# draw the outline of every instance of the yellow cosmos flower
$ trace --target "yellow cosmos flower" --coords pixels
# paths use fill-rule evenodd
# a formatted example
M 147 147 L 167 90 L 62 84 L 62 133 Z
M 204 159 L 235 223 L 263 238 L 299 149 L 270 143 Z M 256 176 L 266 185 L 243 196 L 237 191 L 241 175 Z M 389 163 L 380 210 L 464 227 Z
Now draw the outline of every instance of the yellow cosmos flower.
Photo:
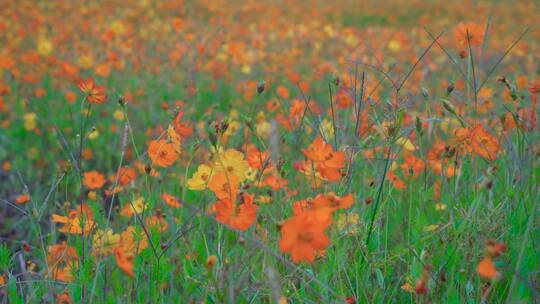
M 212 168 L 204 164 L 198 166 L 198 168 L 194 175 L 187 181 L 188 189 L 193 190 L 202 190 L 206 189 L 211 177 L 213 173 L 213 172 Z
M 119 245 L 120 241 L 120 235 L 113 233 L 112 229 L 109 228 L 104 230 L 97 230 L 93 238 L 93 244 L 92 253 L 96 256 L 107 256 L 113 254 L 113 249 Z
M 238 178 L 240 182 L 244 181 L 246 178 L 246 174 L 249 168 L 248 162 L 244 159 L 244 155 L 240 152 L 233 149 L 229 149 L 224 152 L 220 153 L 216 155 L 214 166 L 215 170 L 219 172 L 224 171 L 234 175 Z

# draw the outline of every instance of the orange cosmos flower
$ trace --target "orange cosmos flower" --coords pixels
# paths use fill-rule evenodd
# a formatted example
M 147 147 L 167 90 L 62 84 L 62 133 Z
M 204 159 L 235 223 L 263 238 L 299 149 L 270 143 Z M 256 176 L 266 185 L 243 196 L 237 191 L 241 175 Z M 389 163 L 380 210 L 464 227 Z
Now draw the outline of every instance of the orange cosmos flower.
M 487 160 L 494 161 L 497 157 L 498 153 L 500 149 L 500 145 L 497 139 L 485 130 L 482 125 L 477 125 L 467 128 L 460 128 L 455 131 L 455 135 L 454 142 L 459 144 L 463 144 L 463 148 L 468 152 L 476 153 Z
M 326 236 L 325 231 L 329 224 L 324 222 L 319 221 L 313 212 L 303 212 L 285 221 L 281 228 L 281 238 L 279 244 L 280 250 L 285 253 L 289 253 L 294 263 L 305 261 L 309 263 L 313 263 L 317 254 L 323 251 L 329 244 L 329 238 Z
M 239 230 L 245 231 L 255 222 L 257 214 L 258 206 L 253 203 L 253 196 L 244 192 L 242 199 L 242 203 L 237 204 L 228 199 L 220 200 L 213 206 L 216 213 L 216 220 L 219 222 Z
M 133 268 L 134 268 L 133 264 L 134 256 L 123 251 L 122 248 L 115 248 L 114 251 L 114 255 L 117 265 L 124 273 L 133 278 L 135 277 L 135 274 Z
M 52 221 L 54 222 L 63 224 L 63 226 L 59 228 L 60 232 L 72 234 L 88 234 L 94 229 L 95 223 L 93 220 L 93 214 L 89 206 L 83 203 L 78 207 L 68 212 L 68 216 L 61 216 L 57 214 L 52 214 Z
M 130 167 L 120 167 L 117 174 L 118 176 L 118 183 L 123 186 L 125 186 L 131 183 L 136 179 L 137 175 L 137 173 L 135 169 Z
M 150 228 L 155 229 L 160 232 L 163 232 L 169 229 L 169 225 L 162 215 L 158 213 L 157 215 L 151 216 L 147 218 L 146 219 L 146 225 Z
M 161 167 L 168 167 L 172 165 L 177 159 L 178 161 L 179 156 L 175 149 L 173 145 L 169 144 L 166 140 L 154 140 L 149 143 L 148 154 L 152 162 L 152 164 Z
M 54 245 L 48 246 L 47 263 L 49 266 L 47 274 L 47 277 L 57 280 L 65 282 L 70 282 L 73 280 L 72 269 L 75 263 L 78 259 L 76 249 L 67 245 L 65 241 Z
M 345 166 L 345 153 L 340 151 L 334 151 L 331 145 L 325 143 L 321 137 L 317 137 L 312 144 L 303 150 L 304 155 L 309 159 L 314 162 L 317 171 L 325 178 L 330 181 L 338 181 L 341 177 L 341 171 Z
M 102 188 L 103 186 L 106 182 L 105 176 L 102 174 L 96 171 L 88 171 L 90 172 L 85 172 L 83 175 L 83 184 L 88 188 L 93 190 Z
M 23 204 L 29 202 L 30 202 L 31 199 L 30 196 L 23 194 L 24 195 L 20 195 L 16 198 L 15 203 L 18 204 Z
M 403 172 L 405 177 L 410 177 L 410 176 L 414 177 L 421 173 L 425 168 L 425 164 L 424 161 L 418 158 L 411 154 L 404 157 L 404 161 L 400 166 Z
M 481 260 L 476 269 L 478 274 L 482 277 L 491 280 L 498 279 L 501 275 L 497 269 L 493 261 L 493 257 L 497 257 L 503 253 L 507 248 L 505 244 L 496 242 L 497 241 L 489 240 L 486 243 L 486 250 L 485 257 Z
M 337 196 L 334 192 L 330 192 L 326 194 L 320 194 L 315 197 L 312 201 L 312 207 L 315 209 L 325 208 L 329 208 L 332 212 L 341 209 L 348 209 L 353 205 L 354 201 L 354 197 L 351 193 L 342 197 Z
M 173 196 L 167 193 L 163 193 L 161 196 L 161 197 L 165 203 L 169 206 L 173 208 L 177 208 L 181 207 L 182 204 Z
M 533 81 L 528 89 L 531 94 L 536 94 L 540 93 L 540 80 L 535 80 L 537 81 Z
M 456 41 L 462 46 L 466 46 L 470 43 L 471 46 L 477 45 L 481 44 L 484 38 L 484 28 L 478 25 L 473 22 L 468 22 L 466 23 L 462 22 L 457 25 L 454 33 Z
M 89 77 L 87 80 L 81 79 L 78 84 L 79 89 L 86 95 L 86 100 L 91 103 L 100 104 L 104 103 L 106 101 L 105 88 L 104 86 L 97 86 L 93 77 Z
M 240 182 L 237 176 L 233 174 L 229 174 L 228 171 L 222 171 L 214 174 L 208 186 L 209 189 L 214 192 L 214 193 L 219 200 L 223 200 L 227 199 L 232 201 L 235 200 L 240 186 Z
M 478 274 L 484 278 L 492 280 L 497 279 L 500 275 L 495 266 L 491 257 L 487 256 L 489 257 L 484 257 L 478 265 L 476 270 Z
M 186 138 L 192 136 L 193 132 L 193 130 L 191 126 L 184 122 L 182 122 L 182 118 L 185 112 L 181 111 L 177 114 L 177 115 L 175 119 L 173 120 L 172 125 L 177 134 L 184 138 Z

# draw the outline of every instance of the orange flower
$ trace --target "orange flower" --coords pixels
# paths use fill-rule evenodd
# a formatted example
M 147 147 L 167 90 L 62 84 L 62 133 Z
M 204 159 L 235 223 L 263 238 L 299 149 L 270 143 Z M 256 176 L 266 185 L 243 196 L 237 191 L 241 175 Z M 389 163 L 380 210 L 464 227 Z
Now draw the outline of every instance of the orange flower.
M 72 304 L 73 302 L 73 301 L 70 296 L 67 290 L 62 293 L 57 295 L 56 300 L 56 304 Z
M 500 275 L 493 261 L 493 257 L 497 257 L 503 253 L 507 248 L 504 243 L 499 243 L 493 240 L 488 240 L 486 243 L 486 248 L 485 257 L 481 260 L 476 269 L 478 274 L 482 277 L 491 280 L 499 279 Z
M 137 176 L 137 173 L 135 169 L 130 167 L 120 167 L 117 174 L 118 176 L 118 183 L 123 186 L 125 186 L 129 184 L 135 180 Z
M 466 46 L 470 43 L 471 46 L 477 45 L 481 44 L 484 38 L 484 29 L 480 26 L 472 22 L 466 23 L 462 22 L 457 25 L 454 33 L 456 41 L 462 46 Z
M 20 195 L 16 198 L 15 203 L 18 204 L 23 204 L 29 202 L 30 202 L 31 199 L 30 196 L 23 194 L 25 195 Z
M 536 80 L 536 81 L 531 82 L 531 84 L 528 90 L 532 94 L 536 94 L 540 93 L 540 80 Z
M 473 152 L 488 160 L 492 161 L 496 160 L 500 147 L 498 140 L 484 129 L 482 125 L 477 125 L 467 128 L 460 128 L 455 131 L 455 137 L 453 141 L 458 144 L 463 144 L 463 148 L 468 152 Z
M 312 202 L 312 207 L 315 209 L 325 208 L 329 208 L 332 212 L 341 209 L 347 209 L 352 206 L 354 202 L 354 198 L 352 194 L 347 195 L 342 197 L 337 196 L 335 193 L 331 192 L 326 194 L 320 194 L 315 197 Z
M 405 189 L 406 188 L 406 184 L 396 175 L 395 175 L 394 171 L 388 171 L 387 173 L 387 177 L 388 179 L 393 185 L 396 189 L 401 190 Z
M 161 214 L 157 215 L 151 216 L 147 218 L 146 219 L 146 225 L 150 228 L 155 229 L 160 232 L 168 231 L 169 225 L 166 220 L 165 220 Z
M 57 244 L 49 246 L 48 247 L 47 261 L 48 267 L 47 277 L 57 280 L 65 282 L 70 282 L 73 280 L 72 269 L 75 263 L 78 259 L 76 249 L 67 245 L 65 241 L 64 242 Z
M 229 174 L 228 171 L 221 171 L 223 172 L 218 172 L 213 175 L 208 187 L 216 196 L 219 200 L 223 200 L 227 199 L 232 201 L 235 200 L 240 186 L 239 180 L 237 176 L 233 174 Z
M 329 224 L 324 222 L 319 221 L 313 212 L 304 212 L 294 216 L 284 222 L 281 228 L 281 238 L 279 243 L 280 249 L 282 252 L 291 254 L 292 262 L 297 263 L 304 261 L 311 263 L 314 262 L 317 253 L 321 253 L 329 244 L 329 238 L 326 236 L 325 231 Z
M 232 201 L 228 199 L 224 199 L 217 202 L 214 206 L 216 214 L 216 220 L 219 222 L 239 230 L 245 231 L 255 222 L 257 214 L 258 206 L 253 203 L 253 196 L 244 192 L 241 204 L 236 204 Z
M 416 176 L 425 169 L 425 162 L 411 154 L 404 157 L 404 161 L 400 166 L 403 172 L 405 177 L 410 177 L 410 176 L 414 177 Z
M 83 176 L 83 183 L 87 188 L 92 189 L 99 189 L 103 187 L 103 186 L 106 182 L 105 176 L 102 174 L 96 171 L 88 171 L 90 172 L 85 172 Z
M 477 267 L 477 273 L 484 278 L 492 280 L 493 279 L 497 279 L 500 275 L 495 266 L 491 257 L 487 257 L 483 258 Z
M 101 86 L 97 86 L 93 77 L 89 77 L 87 80 L 81 79 L 78 84 L 79 89 L 86 95 L 86 100 L 91 103 L 100 104 L 104 103 L 106 100 L 105 87 Z
M 93 214 L 91 210 L 87 205 L 83 203 L 75 209 L 69 211 L 67 216 L 61 216 L 57 214 L 52 214 L 52 221 L 58 223 L 65 224 L 59 228 L 60 232 L 72 234 L 88 234 L 92 231 L 95 226 L 95 222 L 93 220 Z
M 169 206 L 173 208 L 178 208 L 182 206 L 182 204 L 173 196 L 167 193 L 163 193 L 161 196 L 161 197 L 165 203 Z
M 321 137 L 317 137 L 312 144 L 303 150 L 304 155 L 309 159 L 314 162 L 317 171 L 325 178 L 330 181 L 338 181 L 341 177 L 341 171 L 345 166 L 345 153 L 340 151 L 334 151 L 331 145 L 325 143 Z
M 173 120 L 172 124 L 177 134 L 184 138 L 192 136 L 193 133 L 193 129 L 186 123 L 181 121 L 184 114 L 184 112 L 180 111 L 177 115 L 175 119 Z
M 154 165 L 162 167 L 168 167 L 172 165 L 177 159 L 178 161 L 179 156 L 175 149 L 173 145 L 166 142 L 166 140 L 154 140 L 149 143 L 148 154 L 153 164 Z
M 115 248 L 114 251 L 114 255 L 117 265 L 124 273 L 133 278 L 135 277 L 135 274 L 133 268 L 134 268 L 133 264 L 134 256 L 123 251 L 122 248 Z
M 427 156 L 429 165 L 434 172 L 439 175 L 444 174 L 448 177 L 453 177 L 457 171 L 457 166 L 451 160 L 451 159 L 455 152 L 450 146 L 445 144 L 446 143 L 442 141 L 438 140 L 432 145 L 432 149 L 428 152 Z

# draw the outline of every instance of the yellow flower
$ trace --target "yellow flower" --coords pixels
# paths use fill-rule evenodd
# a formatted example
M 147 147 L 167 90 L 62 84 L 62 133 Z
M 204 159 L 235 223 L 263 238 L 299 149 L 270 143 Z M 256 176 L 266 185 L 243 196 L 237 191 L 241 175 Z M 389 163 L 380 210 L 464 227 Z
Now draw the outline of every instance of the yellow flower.
M 333 138 L 334 136 L 334 130 L 333 125 L 331 121 L 325 118 L 321 123 L 319 127 L 321 131 L 322 134 L 328 139 Z
M 94 61 L 91 55 L 82 55 L 82 56 L 78 58 L 78 64 L 80 68 L 85 69 L 89 69 L 94 65 Z
M 93 140 L 99 137 L 99 131 L 96 129 L 92 130 L 88 135 L 88 139 Z
M 118 121 L 123 121 L 125 119 L 124 112 L 120 110 L 116 110 L 113 114 L 113 117 Z
M 143 198 L 141 197 L 137 197 L 132 203 L 128 203 L 122 208 L 121 213 L 123 216 L 130 217 L 134 215 L 135 213 L 139 214 L 143 212 L 146 207 L 146 205 Z
M 35 129 L 36 127 L 36 119 L 37 115 L 35 113 L 31 112 L 23 115 L 24 127 L 26 130 L 31 131 Z
M 271 132 L 271 125 L 270 123 L 266 121 L 262 121 L 262 122 L 257 123 L 256 128 L 256 132 L 257 136 L 263 138 L 267 138 L 270 136 Z
M 88 198 L 91 200 L 96 200 L 97 198 L 97 193 L 95 191 L 92 191 L 88 192 Z
M 414 145 L 409 139 L 405 137 L 400 137 L 396 142 L 396 144 L 403 146 L 404 149 L 411 152 L 416 150 L 414 149 L 416 149 Z
M 348 234 L 355 234 L 359 232 L 359 217 L 358 213 L 352 213 L 348 214 L 340 214 L 338 218 L 337 225 L 338 230 L 343 231 L 344 231 Z
M 133 205 L 132 207 L 134 211 L 134 212 L 138 213 L 142 213 L 144 210 L 146 206 L 146 205 L 143 198 L 142 197 L 138 197 L 140 198 L 135 199 L 132 204 Z
M 249 168 L 248 162 L 244 159 L 244 155 L 240 152 L 233 149 L 229 149 L 224 152 L 219 153 L 216 155 L 214 167 L 216 171 L 220 172 L 224 171 L 234 175 L 238 178 L 240 182 L 244 181 L 246 178 L 246 174 Z
M 117 20 L 117 21 L 112 22 L 110 27 L 112 31 L 116 34 L 122 34 L 126 32 L 126 28 L 122 22 Z
M 223 134 L 224 137 L 229 137 L 233 135 L 239 130 L 240 126 L 241 126 L 239 122 L 235 120 L 231 120 L 230 122 L 229 120 L 229 124 L 227 129 Z
M 201 164 L 198 168 L 194 175 L 187 181 L 188 188 L 191 190 L 202 190 L 206 189 L 211 177 L 213 173 L 212 168 L 204 164 Z
M 181 137 L 171 125 L 169 125 L 167 132 L 169 139 L 171 142 L 176 153 L 181 154 Z
M 448 206 L 442 203 L 438 203 L 435 205 L 435 209 L 439 211 L 442 211 L 446 209 L 447 207 Z
M 113 254 L 113 249 L 119 245 L 120 241 L 120 235 L 113 233 L 112 229 L 109 228 L 105 230 L 97 230 L 93 238 L 93 246 L 92 251 L 94 255 L 99 256 L 105 256 Z
M 401 48 L 401 44 L 396 40 L 392 40 L 388 43 L 388 47 L 392 52 L 396 52 L 400 50 Z
M 50 55 L 53 49 L 53 45 L 50 40 L 49 40 L 45 38 L 41 38 L 38 42 L 37 48 L 37 52 L 41 55 L 43 56 L 47 56 Z
M 433 225 L 429 225 L 424 228 L 424 231 L 429 232 L 430 232 L 434 231 L 438 229 L 440 225 L 438 224 L 431 224 Z

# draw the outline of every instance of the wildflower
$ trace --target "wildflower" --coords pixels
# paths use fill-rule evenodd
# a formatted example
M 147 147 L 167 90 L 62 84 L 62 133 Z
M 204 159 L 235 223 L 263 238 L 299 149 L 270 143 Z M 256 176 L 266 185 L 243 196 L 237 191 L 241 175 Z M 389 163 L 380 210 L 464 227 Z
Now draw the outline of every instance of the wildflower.
M 114 251 L 114 255 L 116 263 L 120 270 L 129 276 L 133 278 L 135 277 L 133 261 L 134 261 L 134 256 L 130 254 L 123 251 L 122 248 L 116 248 L 112 251 Z
M 137 175 L 137 173 L 135 169 L 130 167 L 120 167 L 117 174 L 118 178 L 118 183 L 123 186 L 125 186 L 131 183 L 136 179 Z
M 29 195 L 23 194 L 21 195 L 20 195 L 15 199 L 15 203 L 18 204 L 23 204 L 31 201 L 31 199 Z
M 338 181 L 341 177 L 341 169 L 343 169 L 345 165 L 345 153 L 340 151 L 334 151 L 330 144 L 325 143 L 321 137 L 317 137 L 312 144 L 303 150 L 303 154 L 314 163 L 315 168 L 319 172 L 321 176 L 330 181 Z
M 409 177 L 412 175 L 413 177 L 417 176 L 425 169 L 425 165 L 424 161 L 418 158 L 413 155 L 408 155 L 404 157 L 404 161 L 400 166 L 403 172 L 405 177 Z
M 217 262 L 218 260 L 216 256 L 214 255 L 212 255 L 208 257 L 206 261 L 206 265 L 208 268 L 212 268 Z
M 97 230 L 93 237 L 93 242 L 92 253 L 96 256 L 107 256 L 113 254 L 113 249 L 119 245 L 120 241 L 120 235 L 113 233 L 112 229 L 109 228 L 104 230 Z
M 120 248 L 123 252 L 127 252 L 133 254 L 133 255 L 147 248 L 148 246 L 148 241 L 146 236 L 142 232 L 137 230 L 134 226 L 128 226 L 120 235 L 120 239 L 119 244 L 117 248 Z
M 67 245 L 65 241 L 54 245 L 48 246 L 47 251 L 47 264 L 49 265 L 47 275 L 47 277 L 57 280 L 65 282 L 71 282 L 73 279 L 72 269 L 78 259 L 76 249 Z
M 208 186 L 211 191 L 213 191 L 217 198 L 221 200 L 226 199 L 235 200 L 238 191 L 240 186 L 240 182 L 237 176 L 232 174 L 228 174 L 227 172 L 219 172 L 214 174 Z
M 87 96 L 85 98 L 88 102 L 96 104 L 103 104 L 106 100 L 105 87 L 96 85 L 95 81 L 93 77 L 89 77 L 89 78 L 85 80 L 83 79 L 79 81 L 78 85 L 79 89 Z
M 152 162 L 152 164 L 161 167 L 168 167 L 172 165 L 179 157 L 177 152 L 172 144 L 168 144 L 166 140 L 154 140 L 149 143 L 148 154 Z
M 57 295 L 56 298 L 56 304 L 70 304 L 74 303 L 70 296 L 68 291 L 66 290 L 62 293 Z
M 192 190 L 202 190 L 206 189 L 212 177 L 213 172 L 212 168 L 204 164 L 198 166 L 198 168 L 194 175 L 187 181 L 188 188 Z
M 498 140 L 484 129 L 482 125 L 477 125 L 467 128 L 460 128 L 454 131 L 455 136 L 454 141 L 458 144 L 462 144 L 462 147 L 468 152 L 472 152 L 479 155 L 487 160 L 492 161 L 496 160 L 500 147 Z
M 229 199 L 222 199 L 215 204 L 216 216 L 216 220 L 233 228 L 244 231 L 248 229 L 256 220 L 258 206 L 253 203 L 253 196 L 244 192 L 242 199 L 242 203 L 237 204 Z
M 458 43 L 462 46 L 466 46 L 470 44 L 472 46 L 480 45 L 484 38 L 484 29 L 480 26 L 472 22 L 465 23 L 461 21 L 457 26 L 454 32 L 455 38 Z
M 147 205 L 146 204 L 143 197 L 138 197 L 130 203 L 124 205 L 122 209 L 121 214 L 127 217 L 131 217 L 135 214 L 139 214 L 143 212 Z
M 87 205 L 83 203 L 78 207 L 68 212 L 68 216 L 61 216 L 57 214 L 52 214 L 52 221 L 54 222 L 63 224 L 63 226 L 59 228 L 60 232 L 72 234 L 89 234 L 93 229 L 95 225 L 93 218 L 93 214 L 91 210 Z
M 281 228 L 281 238 L 279 243 L 280 249 L 282 252 L 291 254 L 292 262 L 297 263 L 304 261 L 311 263 L 315 260 L 316 254 L 322 252 L 329 244 L 329 240 L 325 233 L 326 228 L 328 227 L 329 223 L 319 222 L 313 212 L 303 212 L 285 221 Z
M 477 267 L 477 272 L 481 277 L 492 280 L 497 279 L 500 275 L 495 266 L 491 257 L 488 256 L 483 258 L 480 262 Z
M 540 92 L 540 80 L 535 80 L 537 81 L 532 82 L 528 90 L 532 94 L 539 94 Z
M 503 253 L 507 248 L 505 244 L 496 242 L 492 240 L 488 240 L 486 243 L 486 250 L 484 258 L 480 261 L 478 265 L 476 270 L 478 274 L 482 277 L 486 279 L 493 280 L 498 279 L 501 275 L 497 269 L 493 261 L 493 257 L 497 257 Z
M 215 170 L 225 172 L 230 175 L 235 175 L 240 183 L 246 179 L 246 174 L 249 168 L 248 162 L 244 159 L 244 155 L 240 152 L 233 149 L 229 149 L 223 152 L 216 153 L 214 165 Z
M 163 193 L 161 196 L 161 197 L 165 203 L 169 206 L 173 208 L 178 208 L 182 206 L 182 204 L 173 196 L 167 193 Z
M 151 216 L 145 219 L 146 224 L 149 228 L 157 230 L 159 232 L 163 232 L 168 230 L 169 226 L 169 225 L 161 213 L 157 212 L 159 213 L 156 215 Z
M 89 189 L 99 189 L 103 187 L 103 186 L 106 182 L 105 176 L 102 174 L 96 171 L 88 171 L 90 172 L 85 172 L 83 175 L 83 184 Z
M 32 113 L 27 113 L 23 115 L 24 127 L 27 131 L 31 131 L 35 130 L 37 126 L 36 121 L 37 116 L 35 113 L 31 112 Z

